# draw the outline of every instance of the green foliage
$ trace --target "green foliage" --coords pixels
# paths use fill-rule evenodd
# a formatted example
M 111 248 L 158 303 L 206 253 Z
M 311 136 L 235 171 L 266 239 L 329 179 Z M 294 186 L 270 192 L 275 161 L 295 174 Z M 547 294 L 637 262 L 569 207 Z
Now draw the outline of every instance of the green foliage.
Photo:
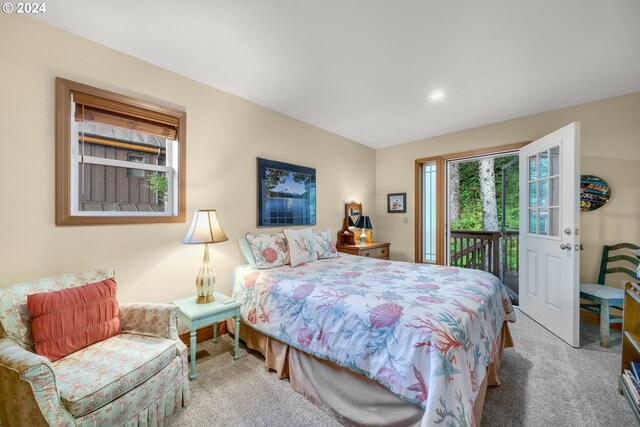
M 460 186 L 459 190 L 460 198 L 460 220 L 451 223 L 451 230 L 483 231 L 483 222 L 478 165 L 479 161 L 470 161 L 459 164 Z M 506 170 L 506 203 L 505 216 L 507 229 L 519 229 L 519 192 L 518 165 L 516 164 Z M 498 219 L 501 224 L 503 214 L 502 209 L 502 174 L 501 167 L 517 156 L 508 156 L 495 159 L 494 163 L 496 179 L 496 193 L 498 212 Z
M 275 188 L 280 184 L 285 183 L 288 177 L 292 176 L 294 182 L 302 184 L 306 187 L 310 179 L 309 175 L 298 173 L 272 168 L 266 168 L 265 175 L 266 181 L 266 185 L 269 190 L 273 190 Z
M 475 206 L 466 205 L 461 205 L 460 220 L 452 222 L 451 227 L 452 230 L 478 231 L 483 229 L 483 219 L 481 202 L 478 198 L 475 203 Z
M 157 172 L 147 176 L 147 181 L 150 183 L 146 187 L 155 192 L 157 196 L 159 202 L 166 203 L 168 196 L 168 179 L 166 175 Z
M 479 161 L 470 161 L 459 164 L 459 177 L 460 181 L 459 192 L 460 220 L 451 223 L 451 230 L 472 231 L 483 231 L 482 202 L 480 192 Z M 502 208 L 502 167 L 518 156 L 499 157 L 494 160 L 496 202 L 498 210 L 498 220 L 501 225 L 503 213 L 505 217 L 507 230 L 517 230 L 519 225 L 519 172 L 517 163 L 505 170 L 506 178 L 506 201 L 504 214 Z M 482 255 L 479 249 L 477 253 L 469 253 L 454 261 L 451 265 L 462 266 L 471 266 L 471 258 L 480 259 Z M 512 272 L 517 264 L 517 250 L 506 251 L 505 267 Z M 461 250 L 462 241 L 450 241 L 450 250 L 451 254 Z M 480 268 L 480 263 L 476 268 Z

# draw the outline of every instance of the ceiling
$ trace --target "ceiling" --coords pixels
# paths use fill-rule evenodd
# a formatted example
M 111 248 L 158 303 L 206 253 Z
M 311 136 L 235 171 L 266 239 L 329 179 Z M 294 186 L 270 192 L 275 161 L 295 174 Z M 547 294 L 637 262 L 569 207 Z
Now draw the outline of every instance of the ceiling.
M 457 0 L 209 0 L 174 1 L 164 0 L 67 0 L 47 5 L 46 13 L 37 18 L 47 23 L 374 148 L 383 147 L 599 99 L 640 91 L 640 1 L 636 0 Z M 428 101 L 428 94 L 443 89 L 447 96 L 438 103 Z

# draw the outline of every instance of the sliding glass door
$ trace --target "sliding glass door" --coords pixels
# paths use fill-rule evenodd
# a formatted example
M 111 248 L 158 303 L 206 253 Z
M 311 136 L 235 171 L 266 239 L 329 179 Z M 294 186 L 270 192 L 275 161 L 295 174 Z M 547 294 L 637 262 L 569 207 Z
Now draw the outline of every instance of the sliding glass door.
M 446 264 L 454 266 L 482 270 L 493 274 L 512 289 L 514 297 L 518 292 L 518 270 L 519 200 L 519 169 L 517 151 L 447 160 L 445 164 L 446 170 L 446 221 L 445 225 L 446 245 Z
M 431 263 L 480 269 L 490 272 L 510 284 L 517 293 L 518 245 L 518 165 L 511 163 L 511 158 L 524 143 L 415 160 L 416 205 L 415 220 L 415 261 L 421 263 Z

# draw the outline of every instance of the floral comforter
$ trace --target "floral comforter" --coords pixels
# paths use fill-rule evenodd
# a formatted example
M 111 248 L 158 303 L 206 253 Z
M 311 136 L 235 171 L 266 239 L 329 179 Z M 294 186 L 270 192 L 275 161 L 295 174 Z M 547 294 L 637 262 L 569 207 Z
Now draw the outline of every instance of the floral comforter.
M 339 258 L 321 260 L 294 268 L 287 266 L 264 270 L 258 270 L 249 266 L 238 266 L 233 273 L 233 296 L 242 303 L 241 313 L 244 321 L 261 332 L 294 347 L 362 374 L 379 382 L 404 399 L 421 405 L 426 411 L 422 424 L 473 425 L 473 404 L 486 374 L 486 368 L 494 359 L 503 320 L 515 321 L 515 314 L 501 282 L 491 274 L 476 270 L 380 260 L 341 254 Z

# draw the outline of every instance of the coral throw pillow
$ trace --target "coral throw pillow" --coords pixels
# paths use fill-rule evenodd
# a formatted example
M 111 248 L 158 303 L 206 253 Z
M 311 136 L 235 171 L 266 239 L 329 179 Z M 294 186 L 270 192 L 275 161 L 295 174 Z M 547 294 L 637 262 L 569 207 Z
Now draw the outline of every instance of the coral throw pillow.
M 287 243 L 284 234 L 281 232 L 274 235 L 246 233 L 245 237 L 250 247 L 256 267 L 260 269 L 265 269 L 282 266 L 289 263 L 287 248 Z
M 304 229 L 290 229 L 283 230 L 285 236 L 287 240 L 287 244 L 289 249 L 289 255 L 291 266 L 293 267 L 317 260 L 318 258 L 314 243 L 314 235 L 310 228 L 306 228 Z
M 313 233 L 314 237 L 314 244 L 318 255 L 318 259 L 337 258 L 339 255 L 335 244 L 332 240 L 331 231 L 329 230 L 325 230 L 323 231 L 318 231 Z
M 28 295 L 27 300 L 27 306 L 33 317 L 32 330 L 36 353 L 54 361 L 97 342 L 107 339 L 120 333 L 122 328 L 118 317 L 119 307 L 116 297 L 117 286 L 114 278 L 110 278 L 103 281 L 66 289 Z

